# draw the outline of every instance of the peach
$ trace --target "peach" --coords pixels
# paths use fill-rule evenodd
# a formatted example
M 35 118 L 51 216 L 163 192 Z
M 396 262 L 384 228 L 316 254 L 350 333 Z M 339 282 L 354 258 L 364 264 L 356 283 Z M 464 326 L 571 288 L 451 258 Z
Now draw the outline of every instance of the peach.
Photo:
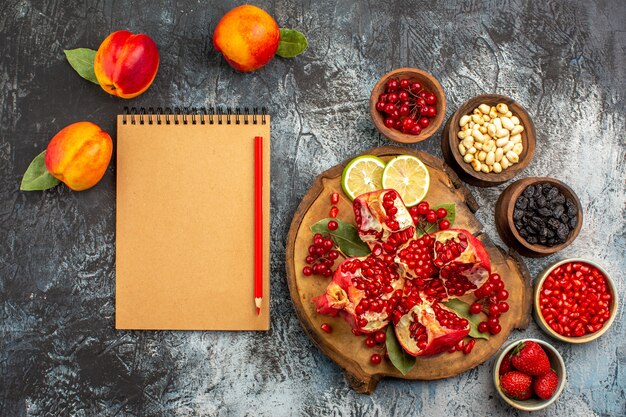
M 275 56 L 280 40 L 280 32 L 277 23 L 267 12 L 255 6 L 249 5 L 243 5 L 233 9 L 223 16 L 215 29 L 213 37 L 213 44 L 217 51 L 222 53 L 226 60 L 234 69 L 244 72 L 248 72 L 256 70 L 267 64 Z
M 44 160 L 46 168 L 51 175 L 63 182 L 72 190 L 81 191 L 94 186 L 101 180 L 107 168 L 111 158 L 113 146 L 111 137 L 96 124 L 89 122 L 77 122 L 64 128 L 55 135 L 48 145 Z
M 94 62 L 94 69 L 97 80 L 105 91 L 112 95 L 127 99 L 135 97 L 146 91 L 155 78 L 159 64 L 159 54 L 155 42 L 145 34 L 134 34 L 128 31 L 122 30 L 111 33 L 101 44 L 96 54 Z

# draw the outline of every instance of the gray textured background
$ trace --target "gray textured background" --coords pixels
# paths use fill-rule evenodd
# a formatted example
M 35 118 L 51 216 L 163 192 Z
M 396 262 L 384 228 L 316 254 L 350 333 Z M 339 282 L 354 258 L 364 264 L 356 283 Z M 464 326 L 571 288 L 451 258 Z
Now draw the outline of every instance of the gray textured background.
M 316 174 L 369 147 L 390 143 L 375 131 L 366 110 L 370 91 L 381 74 L 401 66 L 417 66 L 438 76 L 447 94 L 449 115 L 465 100 L 477 94 L 496 92 L 521 101 L 534 119 L 538 135 L 536 158 L 521 175 L 545 175 L 565 180 L 578 194 L 585 210 L 585 222 L 579 238 L 563 252 L 542 260 L 526 260 L 533 276 L 553 260 L 581 255 L 598 261 L 615 276 L 622 301 L 625 294 L 625 170 L 626 12 L 623 0 L 605 1 L 408 2 L 258 1 L 282 26 L 298 28 L 308 35 L 310 46 L 305 55 L 293 60 L 276 59 L 254 75 L 233 72 L 212 48 L 211 33 L 221 15 L 240 2 L 175 1 L 1 1 L 0 12 L 0 416 L 129 415 L 374 415 L 522 415 L 498 399 L 490 378 L 492 361 L 457 377 L 435 382 L 382 381 L 372 397 L 351 392 L 340 370 L 313 346 L 299 326 L 288 294 L 284 266 L 284 245 L 292 215 Z M 93 120 L 114 136 L 114 117 L 126 105 L 147 106 L 160 104 L 185 106 L 222 105 L 268 105 L 272 114 L 272 329 L 266 333 L 185 332 L 114 332 L 115 163 L 97 187 L 78 194 L 61 187 L 45 192 L 17 192 L 21 176 L 31 160 L 60 128 L 78 120 Z M 563 354 L 569 373 L 566 390 L 556 404 L 536 416 L 626 415 L 626 360 L 622 309 L 610 333 L 584 347 L 554 343 Z M 117 28 L 148 33 L 160 46 L 161 66 L 153 86 L 142 96 L 129 101 L 113 98 L 71 71 L 62 49 L 97 46 L 106 35 Z M 477 215 L 494 241 L 501 243 L 495 232 L 492 210 L 504 185 L 488 189 L 470 188 L 482 206 Z M 414 147 L 440 156 L 439 135 Z M 533 322 L 528 330 L 511 334 L 511 339 L 529 335 L 547 339 Z

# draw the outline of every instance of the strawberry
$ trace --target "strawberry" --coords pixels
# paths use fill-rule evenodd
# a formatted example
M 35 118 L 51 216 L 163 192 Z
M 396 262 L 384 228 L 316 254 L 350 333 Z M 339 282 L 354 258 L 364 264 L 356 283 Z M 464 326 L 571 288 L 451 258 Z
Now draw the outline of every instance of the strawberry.
M 531 387 L 532 381 L 532 377 L 523 373 L 516 371 L 511 371 L 500 377 L 500 386 L 505 395 L 516 400 L 528 400 L 532 395 L 532 391 Z
M 509 372 L 514 370 L 514 369 L 511 363 L 511 352 L 509 351 L 504 357 L 500 365 L 499 370 L 499 375 L 500 377 Z
M 550 369 L 550 364 L 548 356 L 540 345 L 533 341 L 525 341 L 520 343 L 513 349 L 512 358 L 512 365 L 518 370 L 526 374 L 533 376 L 538 376 L 547 373 Z
M 558 377 L 554 371 L 550 369 L 546 374 L 536 377 L 533 382 L 533 389 L 536 395 L 540 398 L 546 400 L 552 397 L 557 388 L 559 382 Z

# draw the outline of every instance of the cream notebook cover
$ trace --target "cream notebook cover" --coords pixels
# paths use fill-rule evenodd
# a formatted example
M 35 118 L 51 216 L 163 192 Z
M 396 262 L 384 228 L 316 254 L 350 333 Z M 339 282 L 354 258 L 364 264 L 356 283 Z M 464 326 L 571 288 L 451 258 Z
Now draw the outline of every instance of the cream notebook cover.
M 116 291 L 116 309 L 115 324 L 118 329 L 206 330 L 269 330 L 270 116 L 237 115 L 241 124 L 235 124 L 235 115 L 228 125 L 226 116 L 214 116 L 209 117 L 173 115 L 159 115 L 119 115 L 117 121 Z M 263 166 L 264 279 L 261 315 L 257 315 L 254 300 L 254 136 L 262 136 L 264 149 Z

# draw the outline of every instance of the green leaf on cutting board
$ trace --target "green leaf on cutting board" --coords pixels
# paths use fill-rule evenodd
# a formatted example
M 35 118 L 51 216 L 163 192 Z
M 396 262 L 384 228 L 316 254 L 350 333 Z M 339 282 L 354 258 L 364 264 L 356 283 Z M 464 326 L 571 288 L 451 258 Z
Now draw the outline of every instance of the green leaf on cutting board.
M 308 42 L 304 34 L 296 30 L 285 28 L 280 28 L 280 40 L 276 55 L 285 58 L 292 58 L 297 56 L 304 52 L 308 46 Z
M 478 330 L 478 324 L 483 320 L 481 317 L 482 313 L 475 315 L 470 313 L 470 305 L 458 299 L 451 299 L 443 303 L 447 307 L 453 310 L 460 316 L 468 320 L 470 324 L 470 329 L 469 336 L 475 338 L 489 339 L 488 333 L 483 333 Z
M 393 365 L 405 376 L 416 364 L 416 358 L 406 353 L 399 343 L 397 339 L 392 325 L 388 325 L 386 333 L 386 347 L 389 358 Z
M 94 69 L 94 62 L 96 51 L 88 48 L 76 48 L 78 49 L 64 50 L 66 56 L 68 61 L 74 70 L 82 77 L 90 82 L 100 85 L 96 77 Z
M 314 233 L 319 233 L 325 237 L 330 235 L 334 242 L 338 246 L 342 253 L 348 257 L 358 257 L 367 256 L 370 252 L 369 248 L 359 237 L 358 232 L 355 226 L 337 219 L 329 218 L 325 218 L 310 226 L 310 230 Z M 338 228 L 333 231 L 328 230 L 328 222 L 332 220 L 336 221 L 338 224 Z
M 20 188 L 21 191 L 37 191 L 49 189 L 59 184 L 59 180 L 51 175 L 46 168 L 44 160 L 46 152 L 45 150 L 36 156 L 30 164 L 23 176 Z
M 421 224 L 416 226 L 416 234 L 418 238 L 426 234 L 435 233 L 438 229 L 438 222 L 442 220 L 447 219 L 450 223 L 450 227 L 453 227 L 456 215 L 456 205 L 453 203 L 446 203 L 430 207 L 435 211 L 439 208 L 445 208 L 448 214 L 444 219 L 440 219 L 435 223 L 429 223 L 424 220 Z

